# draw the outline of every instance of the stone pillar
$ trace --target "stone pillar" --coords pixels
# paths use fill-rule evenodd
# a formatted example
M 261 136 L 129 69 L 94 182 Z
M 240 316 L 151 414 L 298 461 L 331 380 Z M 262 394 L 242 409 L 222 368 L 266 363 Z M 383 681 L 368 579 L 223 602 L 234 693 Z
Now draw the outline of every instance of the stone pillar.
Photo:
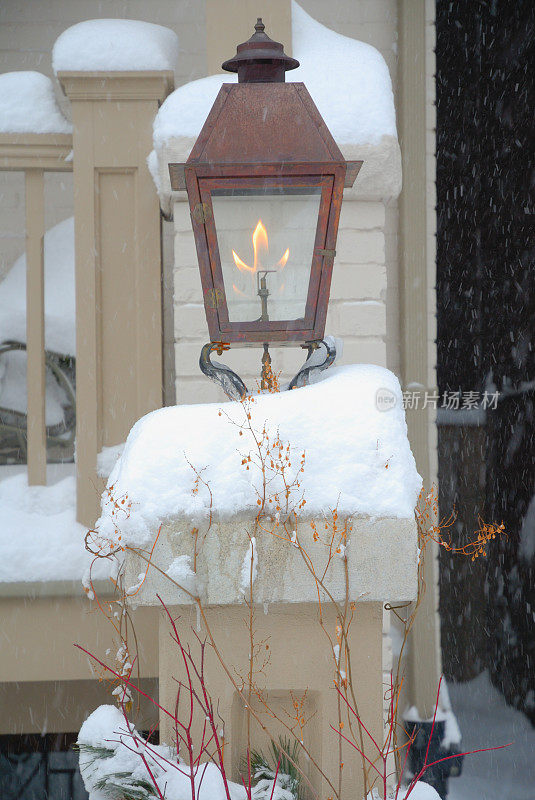
M 337 694 L 333 684 L 334 675 L 332 652 L 326 636 L 319 623 L 317 604 L 274 605 L 255 609 L 255 640 L 262 643 L 258 662 L 262 661 L 264 652 L 269 652 L 269 662 L 260 674 L 255 674 L 263 699 L 279 718 L 291 726 L 295 723 L 293 701 L 304 699 L 302 710 L 306 723 L 303 730 L 303 740 L 312 757 L 310 761 L 302 750 L 298 761 L 320 797 L 330 797 L 333 790 L 312 763 L 312 758 L 338 790 L 339 739 L 338 735 Z M 382 632 L 382 604 L 378 602 L 362 602 L 357 605 L 351 629 L 353 682 L 360 716 L 378 743 L 383 738 L 383 690 L 381 662 Z M 207 647 L 205 670 L 206 682 L 214 704 L 224 722 L 225 740 L 225 766 L 233 780 L 239 780 L 247 750 L 247 714 L 243 700 L 234 688 L 211 647 Z M 240 672 L 247 669 L 249 641 L 246 628 L 247 607 L 242 605 L 209 609 L 207 618 L 220 652 L 233 678 L 241 685 Z M 175 709 L 177 680 L 185 681 L 185 674 L 178 648 L 171 640 L 168 620 L 160 614 L 159 685 L 159 702 L 164 708 Z M 361 758 L 348 744 L 342 744 L 342 789 L 344 797 L 360 799 L 364 795 Z M 182 606 L 171 609 L 180 633 L 195 653 L 197 646 L 192 629 L 204 638 L 204 626 L 198 626 L 195 608 Z M 272 735 L 290 738 L 283 725 L 269 714 L 258 699 L 253 696 L 251 707 Z M 253 718 L 251 722 L 251 747 L 267 755 L 270 751 L 270 738 Z M 175 743 L 171 720 L 161 713 L 160 720 L 160 741 Z M 324 626 L 332 634 L 337 626 L 333 607 L 324 607 Z M 194 731 L 195 741 L 200 743 L 204 719 L 198 719 Z M 373 760 L 378 754 L 368 739 L 365 743 L 366 756 Z M 219 720 L 218 728 L 223 731 L 223 723 Z
M 76 445 L 78 521 L 92 527 L 97 516 L 101 486 L 96 474 L 97 455 L 104 447 L 122 443 L 138 417 L 162 405 L 161 245 L 159 201 L 145 160 L 152 148 L 152 124 L 159 105 L 173 87 L 173 74 L 165 71 L 107 73 L 59 72 L 58 79 L 71 104 L 73 124 L 77 332 L 77 416 Z
M 190 647 L 197 666 L 200 662 L 200 640 L 205 640 L 205 682 L 218 715 L 218 730 L 224 730 L 226 769 L 237 781 L 247 753 L 247 706 L 251 705 L 250 740 L 252 749 L 269 753 L 270 739 L 291 738 L 290 727 L 303 741 L 308 752 L 301 750 L 300 762 L 319 797 L 334 796 L 338 790 L 338 763 L 342 760 L 343 797 L 363 798 L 362 759 L 347 742 L 339 753 L 338 696 L 333 681 L 351 677 L 359 715 L 376 742 L 383 742 L 383 598 L 414 599 L 416 588 L 416 528 L 413 520 L 388 518 L 354 520 L 347 552 L 347 571 L 341 559 L 331 563 L 325 581 L 329 592 L 321 599 L 321 621 L 317 587 L 299 551 L 266 531 L 258 533 L 257 549 L 259 569 L 254 584 L 253 642 L 251 647 L 249 607 L 243 598 L 241 571 L 247 551 L 248 516 L 238 516 L 229 521 L 216 520 L 203 540 L 196 566 L 200 602 L 166 577 L 177 556 L 193 558 L 194 539 L 187 533 L 191 520 L 180 516 L 162 525 L 151 558 L 152 567 L 135 598 L 135 604 L 160 607 L 159 642 L 159 703 L 173 714 L 179 681 L 187 685 L 187 675 L 179 647 L 173 639 L 170 623 L 160 604 L 164 603 L 174 620 L 184 648 Z M 337 675 L 332 646 L 337 643 L 337 614 L 343 612 L 347 600 L 352 620 L 348 630 L 349 660 L 342 643 L 340 668 L 346 675 Z M 145 558 L 131 551 L 127 554 L 125 584 L 131 586 L 146 564 Z M 307 540 L 307 562 L 313 565 L 323 564 L 325 544 Z M 174 747 L 173 721 L 163 711 L 160 715 L 160 739 Z M 193 738 L 198 748 L 206 718 L 199 711 L 194 719 Z M 359 725 L 351 714 L 352 734 L 346 710 L 342 715 L 344 736 L 354 734 Z M 366 757 L 376 759 L 377 751 L 369 738 L 363 734 Z M 298 521 L 296 535 L 305 542 L 310 522 Z M 187 687 L 181 691 L 181 709 L 190 707 Z M 302 731 L 296 721 L 295 701 L 305 722 Z M 249 653 L 254 652 L 253 679 L 249 680 Z M 247 690 L 255 686 L 250 698 Z

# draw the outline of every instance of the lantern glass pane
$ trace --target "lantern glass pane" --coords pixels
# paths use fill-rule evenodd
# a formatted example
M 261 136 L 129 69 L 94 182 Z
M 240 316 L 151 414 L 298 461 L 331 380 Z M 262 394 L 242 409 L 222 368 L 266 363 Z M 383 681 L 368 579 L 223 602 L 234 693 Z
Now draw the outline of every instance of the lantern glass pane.
M 211 189 L 212 205 L 228 310 L 229 322 L 281 321 L 300 320 L 305 317 L 305 313 L 321 198 L 321 187 L 258 187 L 253 189 Z

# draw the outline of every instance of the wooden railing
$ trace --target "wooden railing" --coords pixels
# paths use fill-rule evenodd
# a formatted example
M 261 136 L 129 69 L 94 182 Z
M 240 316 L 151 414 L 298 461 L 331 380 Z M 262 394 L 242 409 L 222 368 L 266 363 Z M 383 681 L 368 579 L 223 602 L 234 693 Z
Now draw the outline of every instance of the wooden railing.
M 161 240 L 159 199 L 145 160 L 152 147 L 152 125 L 160 103 L 173 88 L 173 74 L 166 71 L 128 72 L 66 72 L 57 74 L 61 87 L 69 99 L 74 135 L 0 134 L 0 169 L 25 172 L 26 186 L 27 328 L 27 445 L 28 479 L 30 484 L 46 484 L 44 273 L 44 174 L 48 171 L 73 171 L 76 304 L 76 492 L 77 520 L 91 528 L 97 519 L 103 482 L 97 474 L 98 452 L 125 441 L 131 426 L 144 414 L 162 405 Z
M 0 170 L 23 171 L 25 175 L 25 214 L 27 275 L 26 280 L 27 408 L 27 452 L 28 484 L 33 485 L 46 485 L 45 373 L 44 251 L 45 200 L 44 193 L 44 172 L 72 171 L 72 160 L 68 159 L 72 151 L 72 136 L 68 134 L 0 134 Z

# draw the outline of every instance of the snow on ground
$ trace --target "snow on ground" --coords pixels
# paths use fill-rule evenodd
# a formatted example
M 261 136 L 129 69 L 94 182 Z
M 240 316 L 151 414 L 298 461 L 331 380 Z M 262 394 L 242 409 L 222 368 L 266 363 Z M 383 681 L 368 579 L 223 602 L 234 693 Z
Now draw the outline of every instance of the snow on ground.
M 299 477 L 306 501 L 303 516 L 318 516 L 337 506 L 340 514 L 412 518 L 421 483 L 409 445 L 399 382 L 391 372 L 375 365 L 355 365 L 329 369 L 320 382 L 297 390 L 257 396 L 251 408 L 253 428 L 261 432 L 265 420 L 273 441 L 278 431 L 282 440 L 291 443 L 296 473 L 302 451 L 306 453 L 305 470 Z M 196 468 L 210 485 L 213 501 L 212 512 L 224 519 L 241 512 L 256 514 L 259 474 L 254 468 L 247 471 L 241 462 L 254 448 L 252 436 L 246 432 L 241 437 L 238 425 L 245 421 L 244 407 L 238 403 L 182 405 L 157 410 L 140 419 L 131 430 L 123 454 L 107 480 L 117 501 L 128 495 L 130 513 L 120 517 L 121 534 L 136 547 L 148 543 L 161 522 L 182 515 L 193 521 L 204 519 L 209 511 L 208 491 L 193 492 Z M 117 511 L 113 501 L 104 492 L 102 514 L 98 527 L 104 536 L 113 537 Z M 377 410 L 376 393 L 387 391 L 396 399 L 389 411 Z M 270 489 L 275 492 L 277 484 L 272 482 Z
M 395 109 L 391 81 L 388 68 L 381 54 L 372 46 L 330 30 L 307 14 L 294 0 L 292 4 L 292 55 L 300 61 L 301 67 L 286 74 L 287 82 L 304 82 L 338 144 L 376 144 L 385 135 L 396 137 Z M 236 82 L 238 76 L 227 73 L 214 75 L 182 85 L 164 101 L 154 121 L 153 138 L 156 154 L 172 137 L 194 137 L 198 136 L 222 84 Z
M 410 800 L 440 800 L 440 797 L 434 788 L 422 781 L 417 782 L 409 796 Z M 401 797 L 398 797 L 398 800 L 403 800 L 403 794 L 400 792 Z
M 191 800 L 191 784 L 187 765 L 182 761 L 177 762 L 173 749 L 165 745 L 148 745 L 115 705 L 102 705 L 93 712 L 83 724 L 80 730 L 77 743 L 80 749 L 80 769 L 90 800 L 105 800 L 109 797 L 122 795 L 121 789 L 129 796 L 134 796 L 139 781 L 147 782 L 152 788 L 154 783 L 141 757 L 143 755 L 161 792 L 165 794 L 166 800 Z M 227 800 L 221 773 L 216 763 L 200 763 L 194 778 L 196 800 Z M 271 780 L 260 780 L 252 789 L 251 800 L 294 800 L 294 795 L 277 784 L 274 789 Z M 418 782 L 410 795 L 411 800 L 441 800 L 433 788 L 422 782 Z M 248 795 L 244 786 L 229 780 L 228 784 L 231 800 L 246 800 Z M 380 800 L 380 794 L 375 790 L 368 795 L 367 800 Z M 106 749 L 108 753 L 95 758 L 95 749 Z M 404 795 L 401 791 L 397 800 L 403 800 Z
M 522 713 L 507 705 L 503 697 L 491 684 L 486 671 L 472 681 L 462 684 L 448 684 L 453 708 L 461 728 L 463 751 L 495 746 L 513 742 L 511 747 L 498 751 L 465 756 L 462 775 L 458 778 L 450 779 L 448 800 L 533 800 L 535 796 L 535 730 Z
M 440 797 L 434 788 L 422 781 L 418 781 L 415 785 L 410 794 L 408 800 L 440 800 Z M 381 796 L 376 788 L 370 793 L 369 793 L 366 800 L 381 800 Z M 396 800 L 404 800 L 405 795 L 402 788 L 395 799 Z M 390 793 L 387 800 L 394 800 L 393 796 Z
M 78 738 L 80 749 L 80 769 L 90 800 L 104 800 L 110 796 L 119 796 L 119 792 L 110 792 L 96 788 L 100 781 L 105 781 L 109 775 L 116 787 L 123 787 L 127 796 L 136 796 L 133 790 L 127 793 L 128 788 L 135 789 L 135 780 L 143 780 L 152 785 L 150 776 L 138 752 L 145 756 L 160 789 L 166 800 L 191 800 L 192 789 L 187 767 L 183 762 L 179 762 L 180 771 L 175 765 L 176 759 L 172 749 L 164 745 L 147 745 L 134 728 L 129 728 L 120 710 L 116 706 L 104 705 L 96 709 L 82 725 Z M 227 800 L 221 773 L 215 763 L 200 763 L 195 779 L 196 800 Z M 268 788 L 254 787 L 251 800 L 292 800 L 292 794 L 277 786 L 272 794 L 272 783 Z M 247 794 L 244 787 L 228 780 L 231 800 L 246 800 Z M 96 759 L 94 753 L 86 750 L 84 746 L 110 749 L 109 757 Z
M 67 355 L 75 355 L 75 280 L 74 257 L 74 218 L 70 217 L 56 225 L 45 233 L 44 254 L 45 284 L 45 346 L 47 350 Z M 26 342 L 26 257 L 24 253 L 16 261 L 0 284 L 0 341 L 11 340 Z
M 433 718 L 438 722 L 444 722 L 444 733 L 441 744 L 444 749 L 449 749 L 452 747 L 459 748 L 461 743 L 462 736 L 457 719 L 451 706 L 448 685 L 445 679 L 443 678 L 440 685 L 439 704 L 435 714 L 426 720 L 423 720 L 416 706 L 412 706 L 406 709 L 403 714 L 403 720 L 409 722 L 432 722 Z
M 0 583 L 70 580 L 79 580 L 91 560 L 84 548 L 85 527 L 75 521 L 76 489 L 73 464 L 48 465 L 49 485 L 28 487 L 26 468 L 0 467 Z M 108 571 L 98 563 L 93 578 L 105 577 Z
M 63 115 L 57 103 L 52 82 L 46 75 L 33 71 L 18 71 L 0 74 L 0 133 L 72 133 L 72 126 Z
M 178 38 L 172 30 L 162 26 L 142 21 L 122 19 L 95 19 L 78 23 L 65 30 L 56 41 L 52 53 L 53 68 L 56 73 L 60 71 L 107 71 L 174 70 L 179 52 Z

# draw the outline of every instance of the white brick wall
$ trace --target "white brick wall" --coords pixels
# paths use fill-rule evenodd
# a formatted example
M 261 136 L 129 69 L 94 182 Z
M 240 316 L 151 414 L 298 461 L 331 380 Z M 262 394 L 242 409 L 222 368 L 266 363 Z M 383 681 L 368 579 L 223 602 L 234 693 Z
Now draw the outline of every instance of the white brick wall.
M 350 296 L 357 296 L 367 300 L 385 300 L 386 269 L 384 264 L 342 264 L 336 260 L 331 287 L 331 301 L 343 300 Z

